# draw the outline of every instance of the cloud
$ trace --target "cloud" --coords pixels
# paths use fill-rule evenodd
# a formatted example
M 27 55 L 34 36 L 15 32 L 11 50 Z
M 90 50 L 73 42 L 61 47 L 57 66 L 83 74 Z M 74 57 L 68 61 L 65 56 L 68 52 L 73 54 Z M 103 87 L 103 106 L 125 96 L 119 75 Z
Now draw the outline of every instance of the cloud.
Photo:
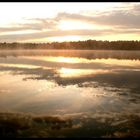
M 51 29 L 55 29 L 55 28 L 57 24 L 58 23 L 54 20 L 46 19 L 27 19 L 31 21 L 31 23 L 17 24 L 15 25 L 17 26 L 4 27 L 0 27 L 0 31 L 1 33 L 6 32 L 23 31 L 28 30 L 33 30 L 42 31 L 44 29 L 48 30 Z
M 0 27 L 0 31 L 1 33 L 10 32 L 19 31 L 32 30 L 41 30 L 41 26 L 38 26 L 38 24 L 32 23 L 30 24 L 20 24 L 15 26 L 7 27 Z
M 140 14 L 137 13 L 137 14 L 133 11 L 134 12 L 124 10 L 124 11 L 122 10 L 118 10 L 120 11 L 114 11 L 116 12 L 111 11 L 111 12 L 107 14 L 105 12 L 105 16 L 104 14 L 98 15 L 88 16 L 86 15 L 65 13 L 59 13 L 56 18 L 56 20 L 67 20 L 65 19 L 73 20 L 77 20 L 83 22 L 87 22 L 100 25 L 104 25 L 115 26 L 131 28 L 139 28 L 140 26 Z M 139 7 L 136 6 L 136 7 L 132 9 L 136 11 L 137 11 Z
M 42 38 L 53 37 L 74 35 L 86 36 L 89 35 L 96 36 L 100 35 L 107 34 L 111 33 L 111 30 L 62 30 L 64 31 L 60 30 L 53 30 L 51 31 L 45 31 L 34 33 L 17 34 L 1 35 L 0 36 L 0 40 L 11 41 L 18 40 L 22 41 L 23 40 L 38 39 Z
M 34 33 L 30 33 L 18 34 L 15 33 L 7 35 L 0 35 L 0 39 L 1 41 L 5 41 L 14 42 L 15 40 L 18 41 L 30 40 L 35 39 L 39 39 L 52 37 L 56 37 L 73 36 L 77 35 L 80 36 L 92 36 L 92 37 L 108 35 L 121 34 L 140 34 L 140 30 L 135 30 L 137 29 L 131 30 L 123 30 L 119 29 L 121 30 L 115 29 L 117 30 L 107 29 L 98 30 L 94 29 L 91 30 L 87 29 L 82 29 L 84 30 L 80 29 L 82 30 L 56 30 L 46 31 L 42 31 Z
M 140 15 L 136 15 L 132 13 L 124 13 L 123 11 L 119 11 L 115 13 L 112 13 L 109 15 L 104 16 L 100 17 L 99 16 L 97 20 L 96 18 L 96 23 L 100 24 L 104 24 L 113 26 L 117 26 L 131 28 L 139 28 L 140 26 Z
M 110 10 L 110 12 L 103 12 L 99 14 L 88 15 L 84 15 L 80 13 L 65 13 L 67 12 L 59 13 L 55 16 L 57 17 L 49 18 L 38 18 L 28 19 L 29 23 L 20 24 L 16 24 L 16 26 L 6 27 L 0 27 L 0 32 L 3 33 L 7 33 L 5 34 L 1 34 L 0 36 L 0 40 L 3 41 L 21 41 L 28 40 L 45 38 L 50 37 L 54 37 L 69 36 L 73 35 L 86 36 L 101 36 L 105 35 L 124 34 L 134 34 L 136 35 L 140 33 L 140 15 L 139 11 L 140 11 L 139 5 L 135 4 L 134 5 L 130 4 L 129 4 L 128 8 L 115 8 L 114 10 Z M 69 23 L 69 20 L 77 21 L 88 23 L 95 25 L 101 26 L 101 30 L 93 29 L 89 30 L 85 29 L 77 30 L 78 29 L 72 30 L 64 30 L 66 31 L 57 28 L 58 24 L 59 25 L 60 21 L 68 21 Z M 26 31 L 29 30 L 38 31 L 34 33 L 32 33 L 16 34 L 16 31 Z M 104 29 L 104 25 L 109 27 L 109 29 Z M 7 34 L 12 31 L 12 34 Z
M 62 12 L 64 13 L 58 13 L 58 14 L 55 19 L 58 20 L 77 20 L 83 22 L 87 22 L 93 24 L 104 25 L 108 25 L 114 27 L 115 25 L 115 27 L 136 28 L 140 28 L 140 4 L 134 4 L 130 3 L 126 6 L 127 5 L 122 5 L 122 7 L 116 7 L 109 11 L 103 11 L 99 13 L 94 13 L 91 17 L 91 13 L 90 15 L 85 15 L 76 13 L 68 13 Z

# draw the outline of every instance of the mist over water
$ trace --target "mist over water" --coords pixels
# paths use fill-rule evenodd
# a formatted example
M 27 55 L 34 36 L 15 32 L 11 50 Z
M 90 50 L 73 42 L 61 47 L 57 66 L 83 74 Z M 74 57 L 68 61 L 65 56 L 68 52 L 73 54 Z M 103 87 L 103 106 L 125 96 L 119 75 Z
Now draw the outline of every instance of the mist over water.
M 136 137 L 140 136 L 140 92 L 140 51 L 110 51 L 66 50 L 21 50 L 13 51 L 0 51 L 0 130 L 2 130 L 4 117 L 10 119 L 10 122 L 19 122 L 12 118 L 19 116 L 18 120 L 28 122 L 26 126 L 28 130 L 21 129 L 23 124 L 18 124 L 20 133 L 14 132 L 17 136 L 22 137 L 26 136 L 33 137 L 68 137 L 72 136 L 77 137 L 84 137 L 88 136 L 93 137 L 130 137 L 128 136 Z M 27 119 L 25 119 L 24 115 L 31 116 Z M 44 116 L 50 116 L 50 118 L 44 118 Z M 13 135 L 8 131 L 9 136 Z M 2 131 L 0 135 L 5 135 Z

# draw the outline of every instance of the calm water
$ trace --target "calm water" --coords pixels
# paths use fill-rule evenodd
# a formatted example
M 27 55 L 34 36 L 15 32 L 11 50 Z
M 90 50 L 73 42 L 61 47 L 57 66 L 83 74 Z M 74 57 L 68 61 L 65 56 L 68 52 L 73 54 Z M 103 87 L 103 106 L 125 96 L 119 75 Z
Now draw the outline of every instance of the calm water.
M 48 134 L 43 127 L 39 128 L 44 130 L 42 135 L 46 136 L 45 133 L 49 136 L 64 136 L 68 137 L 73 136 L 78 136 L 82 137 L 86 136 L 95 137 L 118 137 L 130 135 L 136 136 L 140 136 L 140 57 L 140 51 L 74 51 L 66 50 L 58 51 L 40 51 L 42 50 L 34 51 L 29 50 L 27 51 L 0 51 L 0 112 L 5 113 L 22 113 L 36 115 L 58 116 L 62 118 L 70 118 L 72 125 L 68 128 L 63 128 L 59 130 L 55 130 Z

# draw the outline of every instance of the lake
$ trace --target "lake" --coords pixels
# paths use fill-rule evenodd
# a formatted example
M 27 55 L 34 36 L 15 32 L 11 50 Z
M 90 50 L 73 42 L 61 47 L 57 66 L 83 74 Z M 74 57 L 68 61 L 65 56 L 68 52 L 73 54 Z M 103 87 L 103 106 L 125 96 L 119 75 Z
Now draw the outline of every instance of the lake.
M 140 51 L 123 51 L 75 50 L 1 50 L 0 53 L 0 126 L 0 134 L 3 136 L 7 136 L 11 137 L 16 134 L 17 137 L 140 137 Z M 10 124 L 17 124 L 13 126 L 15 130 L 11 132 L 8 127 L 10 127 Z M 23 125 L 22 122 L 26 122 L 27 127 L 18 127 Z

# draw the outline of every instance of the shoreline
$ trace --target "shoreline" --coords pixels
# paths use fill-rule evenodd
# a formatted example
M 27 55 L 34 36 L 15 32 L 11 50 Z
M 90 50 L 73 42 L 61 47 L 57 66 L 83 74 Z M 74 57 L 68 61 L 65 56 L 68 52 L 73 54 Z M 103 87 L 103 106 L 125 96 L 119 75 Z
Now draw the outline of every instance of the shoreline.
M 131 137 L 138 138 L 140 135 L 140 131 L 137 127 L 139 126 L 137 126 L 139 122 L 139 115 L 132 115 L 132 114 L 123 117 L 128 117 L 127 119 L 114 122 L 111 124 L 108 123 L 109 120 L 108 118 L 106 122 L 98 122 L 99 118 L 95 119 L 92 119 L 92 123 L 96 125 L 94 126 L 93 126 L 91 130 L 88 130 L 88 132 L 84 127 L 83 125 L 82 127 L 80 121 L 79 124 L 74 124 L 73 117 L 52 116 L 42 115 L 35 115 L 20 113 L 0 113 L 0 135 L 3 137 L 12 137 L 27 138 L 25 137 L 33 138 L 37 138 L 58 137 L 82 137 L 92 137 L 117 138 L 124 138 Z M 84 134 L 84 131 L 87 131 L 88 134 Z M 122 130 L 120 130 L 120 127 L 122 127 Z M 135 125 L 135 129 L 133 125 Z M 82 132 L 81 134 L 79 133 Z

